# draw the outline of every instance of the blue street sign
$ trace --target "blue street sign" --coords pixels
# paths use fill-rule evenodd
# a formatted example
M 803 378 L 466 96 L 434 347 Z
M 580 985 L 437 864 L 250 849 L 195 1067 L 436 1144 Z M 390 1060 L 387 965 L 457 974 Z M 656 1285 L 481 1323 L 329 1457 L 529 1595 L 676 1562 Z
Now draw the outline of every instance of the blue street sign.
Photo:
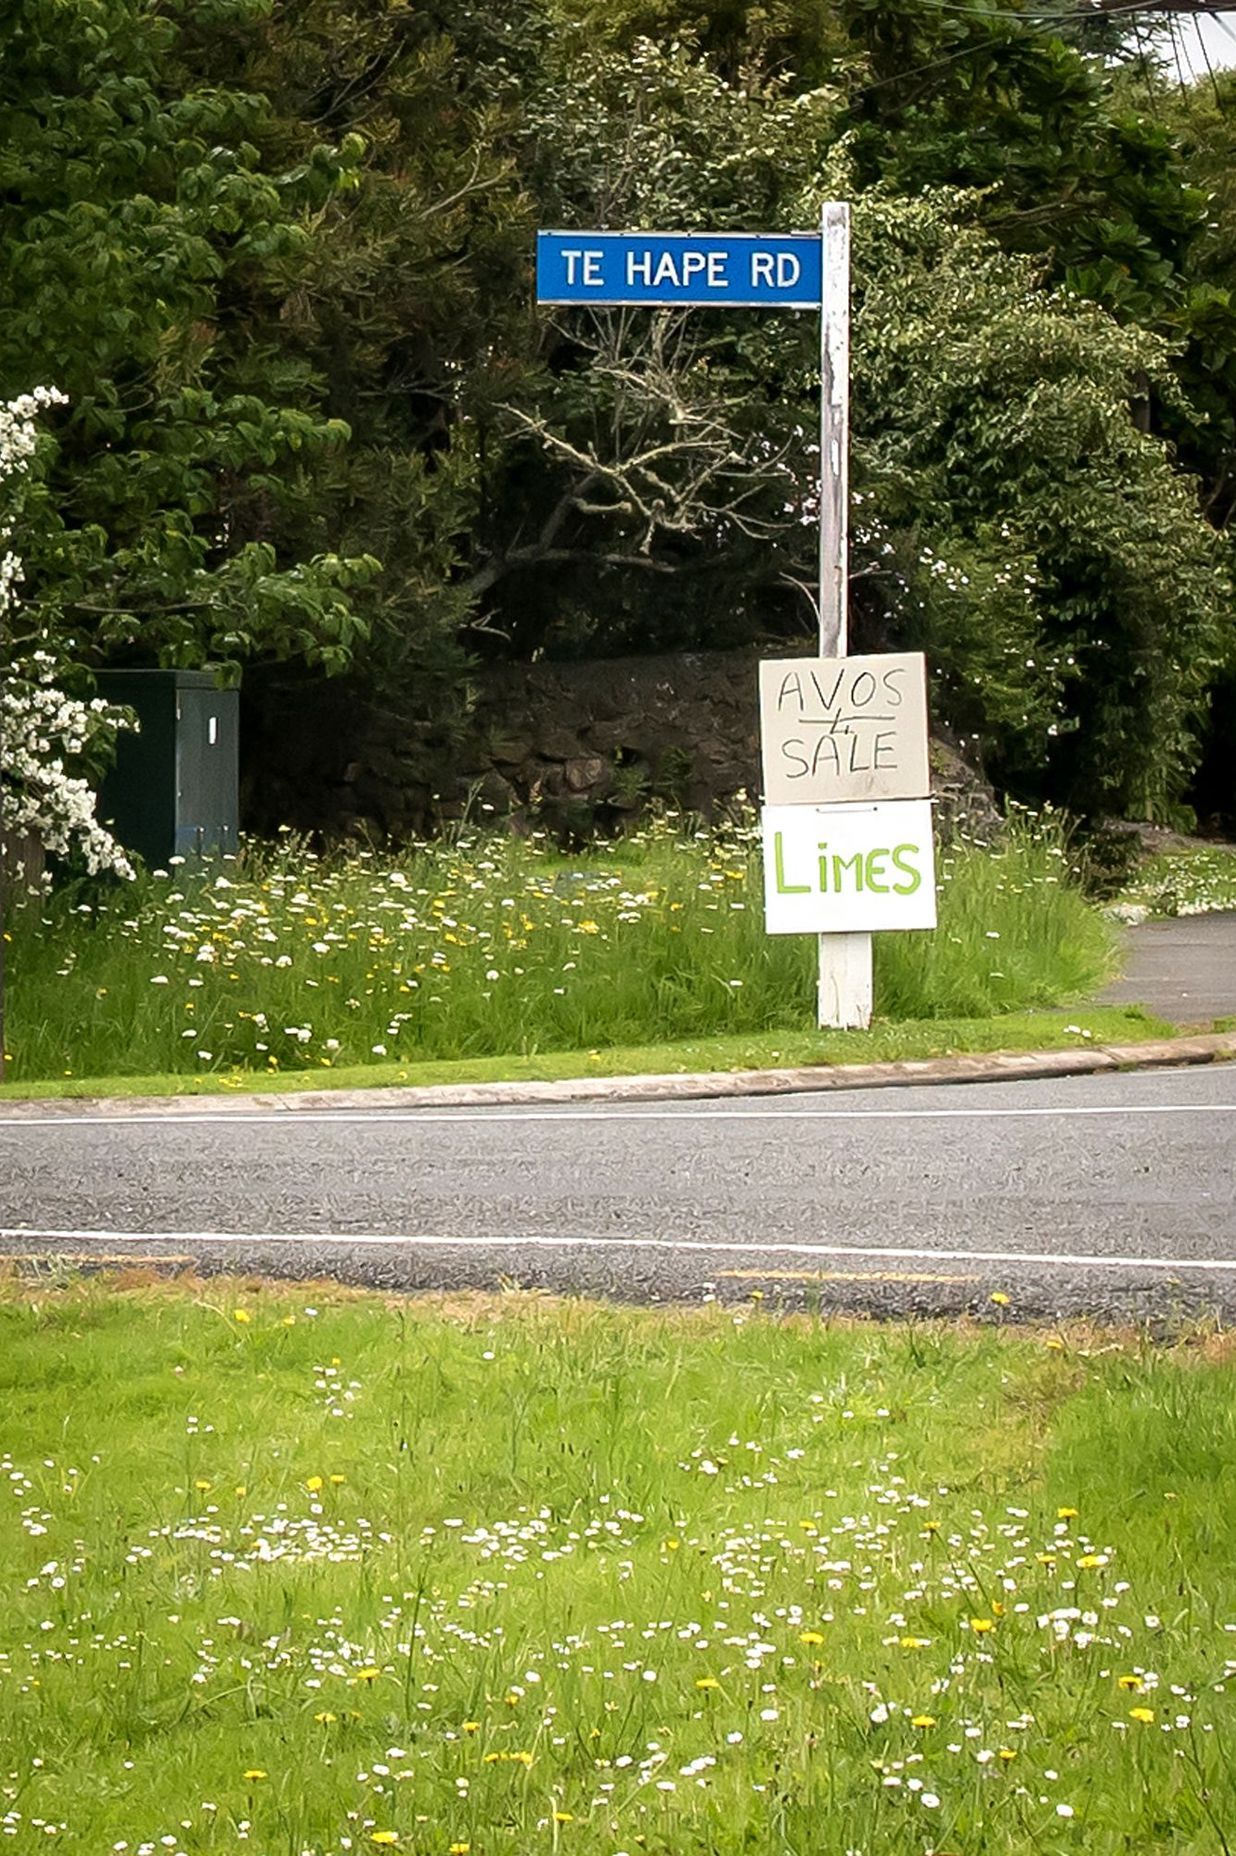
M 712 234 L 577 232 L 541 231 L 537 237 L 537 301 L 554 304 L 698 306 L 820 309 L 822 298 L 822 242 L 819 234 Z

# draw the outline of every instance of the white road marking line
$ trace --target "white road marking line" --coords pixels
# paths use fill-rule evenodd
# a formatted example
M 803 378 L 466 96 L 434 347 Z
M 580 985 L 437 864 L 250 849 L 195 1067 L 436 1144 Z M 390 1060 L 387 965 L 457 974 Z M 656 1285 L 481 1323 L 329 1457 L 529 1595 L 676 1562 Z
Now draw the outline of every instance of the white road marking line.
M 788 1255 L 821 1258 L 861 1258 L 1012 1265 L 1017 1264 L 1111 1270 L 1236 1272 L 1236 1259 L 1129 1257 L 1100 1253 L 984 1251 L 922 1247 L 882 1247 L 787 1241 L 767 1243 L 639 1237 L 564 1237 L 519 1235 L 505 1239 L 438 1236 L 426 1233 L 254 1232 L 204 1232 L 164 1230 L 146 1232 L 0 1227 L 0 1242 L 143 1244 L 192 1244 L 255 1247 L 271 1244 L 324 1245 L 358 1248 L 414 1247 L 450 1250 L 586 1251 L 606 1250 L 754 1256 Z
M 949 1285 L 978 1282 L 981 1278 L 973 1274 L 913 1271 L 837 1270 L 797 1270 L 748 1268 L 718 1271 L 718 1280 L 761 1282 L 874 1282 L 888 1284 L 905 1284 Z
M 643 1109 L 601 1103 L 586 1109 L 557 1109 L 553 1106 L 513 1109 L 498 1106 L 474 1109 L 266 1111 L 203 1114 L 172 1111 L 160 1114 L 143 1114 L 28 1117 L 0 1116 L 0 1132 L 32 1128 L 99 1127 L 259 1126 L 306 1127 L 349 1125 L 380 1127 L 406 1123 L 436 1124 L 513 1121 L 594 1122 L 607 1119 L 645 1122 L 802 1120 L 807 1121 L 905 1121 L 953 1119 L 1065 1118 L 1147 1115 L 1236 1115 L 1236 1103 L 1084 1105 L 869 1110 L 800 1108 L 775 1106 L 747 1109 L 701 1106 Z

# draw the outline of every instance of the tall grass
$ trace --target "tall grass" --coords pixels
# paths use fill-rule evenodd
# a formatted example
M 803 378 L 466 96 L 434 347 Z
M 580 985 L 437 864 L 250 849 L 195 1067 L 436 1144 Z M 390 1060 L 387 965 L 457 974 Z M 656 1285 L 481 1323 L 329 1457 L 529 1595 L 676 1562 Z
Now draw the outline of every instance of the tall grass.
M 942 856 L 939 925 L 935 932 L 878 935 L 875 948 L 879 1011 L 892 1018 L 977 1017 L 1056 1003 L 1082 995 L 1110 970 L 1114 958 L 1111 932 L 1073 882 L 1062 832 L 1055 820 L 1035 821 L 1019 814 L 1009 822 L 1003 844 L 991 850 L 960 846 Z
M 417 1306 L 332 1291 L 204 1286 L 130 1293 L 25 1282 L 0 1291 L 0 1546 L 8 1580 L 0 1628 L 0 1825 L 10 1850 L 134 1856 L 534 1856 L 843 1856 L 1096 1856 L 1228 1850 L 1236 1811 L 1232 1692 L 1236 1677 L 1236 1507 L 1216 1495 L 1234 1446 L 1230 1345 L 1172 1354 L 989 1332 L 850 1328 L 769 1319 L 731 1307 L 657 1315 L 509 1297 Z
M 317 1067 L 384 1061 L 535 1053 L 810 1026 L 814 1007 L 815 940 L 765 935 L 754 821 L 696 833 L 663 818 L 618 843 L 566 859 L 542 840 L 476 834 L 387 856 L 366 852 L 326 859 L 290 835 L 211 865 L 146 874 L 129 886 L 64 892 L 18 912 L 12 923 L 9 1079 Z M 876 937 L 877 1013 L 887 1018 L 977 1017 L 1070 999 L 1093 987 L 1111 963 L 1111 932 L 1071 883 L 1058 830 L 1018 822 L 997 852 L 961 847 L 942 858 L 939 930 Z

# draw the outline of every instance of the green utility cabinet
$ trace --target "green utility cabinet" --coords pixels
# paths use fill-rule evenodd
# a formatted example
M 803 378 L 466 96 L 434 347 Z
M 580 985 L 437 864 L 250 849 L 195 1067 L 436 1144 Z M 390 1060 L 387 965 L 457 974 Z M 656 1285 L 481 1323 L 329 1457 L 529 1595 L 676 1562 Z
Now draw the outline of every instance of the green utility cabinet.
M 236 687 L 220 688 L 210 671 L 125 669 L 97 673 L 99 695 L 135 710 L 141 731 L 118 736 L 116 761 L 101 787 L 98 815 L 125 849 L 140 854 L 150 867 L 165 866 L 170 857 L 235 851 L 238 843 L 239 785 L 239 693 Z

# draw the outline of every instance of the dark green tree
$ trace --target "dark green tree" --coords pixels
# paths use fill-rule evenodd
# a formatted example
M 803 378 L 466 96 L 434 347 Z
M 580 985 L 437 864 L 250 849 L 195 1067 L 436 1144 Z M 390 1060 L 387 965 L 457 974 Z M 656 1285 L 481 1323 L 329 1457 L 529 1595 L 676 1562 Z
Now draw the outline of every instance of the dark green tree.
M 348 440 L 347 422 L 328 413 L 314 369 L 265 332 L 301 287 L 316 218 L 354 178 L 361 140 L 317 141 L 290 167 L 265 163 L 257 139 L 267 107 L 259 94 L 207 83 L 186 58 L 186 29 L 243 35 L 262 11 L 255 0 L 205 0 L 157 6 L 146 0 L 83 0 L 69 20 L 54 0 L 18 0 L 6 17 L 0 92 L 0 396 L 45 382 L 68 395 L 53 457 L 28 504 L 22 537 L 27 579 L 24 622 L 89 664 L 124 656 L 180 663 L 294 656 L 335 669 L 348 661 L 360 631 L 351 591 L 374 568 L 365 551 L 349 559 L 319 524 L 307 548 L 286 545 L 298 525 L 307 533 L 321 471 Z
M 943 711 L 1015 789 L 1094 808 L 1169 811 L 1183 793 L 1208 686 L 1229 647 L 1219 526 L 1232 508 L 1233 334 L 1230 255 L 1214 219 L 1229 154 L 1221 119 L 1170 108 L 1132 21 L 1063 6 L 944 7 L 931 0 L 610 0 L 369 5 L 351 0 L 83 0 L 70 35 L 53 0 L 16 0 L 0 70 L 0 394 L 46 381 L 71 395 L 46 472 L 27 500 L 28 612 L 92 663 L 129 655 L 245 660 L 259 709 L 290 676 L 346 668 L 357 704 L 384 709 L 436 766 L 465 710 L 472 653 L 596 652 L 810 638 L 815 319 L 549 315 L 531 304 L 532 235 L 537 224 L 801 227 L 830 193 L 856 199 L 855 604 L 860 639 L 932 649 Z
M 485 620 L 470 582 L 487 534 L 503 526 L 489 506 L 492 450 L 501 443 L 502 404 L 519 393 L 538 341 L 528 282 L 535 216 L 516 169 L 519 105 L 532 51 L 527 8 L 475 9 L 462 4 L 373 8 L 362 0 L 279 0 L 248 35 L 197 33 L 193 61 L 219 87 L 259 92 L 267 101 L 256 139 L 269 166 L 295 170 L 311 159 L 315 140 L 365 148 L 350 187 L 334 191 L 316 213 L 294 292 L 278 303 L 250 300 L 246 324 L 317 383 L 326 413 L 349 424 L 351 443 L 334 451 L 315 476 L 313 504 L 298 505 L 289 532 L 302 552 L 328 531 L 343 551 L 377 555 L 382 568 L 355 598 L 368 635 L 349 672 L 347 699 L 398 724 L 410 773 L 438 768 L 467 707 L 467 669 Z M 256 699 L 296 707 L 287 672 L 275 670 L 250 684 Z

